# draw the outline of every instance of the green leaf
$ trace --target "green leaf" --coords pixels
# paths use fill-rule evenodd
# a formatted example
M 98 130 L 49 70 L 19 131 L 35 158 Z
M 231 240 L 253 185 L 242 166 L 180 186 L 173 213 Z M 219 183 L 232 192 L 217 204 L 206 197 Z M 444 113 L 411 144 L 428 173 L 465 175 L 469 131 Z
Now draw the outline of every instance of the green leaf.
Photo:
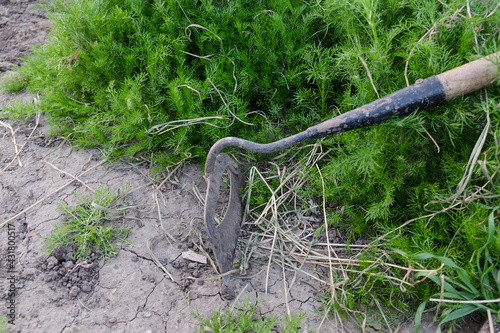
M 450 279 L 445 279 L 444 284 L 444 290 L 448 292 L 454 293 L 458 293 L 458 291 L 448 282 L 452 282 L 456 284 L 458 284 L 456 282 Z M 432 281 L 438 285 L 439 286 L 441 286 L 441 279 L 437 276 L 433 274 L 429 276 L 428 275 L 428 279 Z M 418 276 L 422 276 L 419 274 L 415 275 Z M 424 276 L 427 274 L 421 274 Z
M 461 280 L 465 283 L 469 290 L 471 292 L 475 294 L 479 294 L 479 292 L 472 284 L 470 280 L 469 276 L 467 272 L 461 269 L 457 271 L 457 273 L 460 279 Z
M 441 256 L 437 256 L 433 254 L 427 252 L 423 252 L 411 256 L 412 259 L 417 260 L 424 260 L 432 258 L 434 258 L 438 260 L 442 263 L 450 267 L 458 269 L 462 269 L 454 263 L 454 261 L 446 257 Z
M 418 333 L 420 329 L 421 324 L 421 320 L 423 312 L 425 308 L 427 302 L 423 301 L 425 302 L 421 303 L 417 309 L 415 316 L 415 332 Z
M 431 258 L 436 258 L 436 256 L 430 253 L 424 252 L 422 253 L 416 254 L 411 256 L 412 259 L 417 260 L 425 260 Z
M 466 290 L 471 293 L 476 295 L 480 296 L 480 295 L 479 291 L 473 292 L 468 289 L 467 285 L 465 285 L 454 280 L 450 278 L 446 277 L 445 288 L 446 291 L 449 291 L 457 293 L 459 292 L 451 285 L 453 285 L 459 288 L 459 289 Z M 449 286 L 448 288 L 448 283 L 446 282 L 449 282 Z
M 441 293 L 437 293 L 433 295 L 434 298 L 438 298 L 443 297 L 444 299 L 463 300 L 468 300 L 470 299 L 466 299 L 458 292 L 445 292 Z
M 497 288 L 500 292 L 500 270 L 497 270 L 496 267 L 493 271 L 492 269 L 492 273 L 497 285 Z
M 406 258 L 410 256 L 404 251 L 400 249 L 396 248 L 392 248 L 391 251 L 394 253 L 396 253 Z
M 443 324 L 450 321 L 465 317 L 467 315 L 479 309 L 478 308 L 477 306 L 472 304 L 462 304 L 458 309 L 453 311 L 444 317 L 440 324 Z
M 459 270 L 463 270 L 463 269 L 455 264 L 454 261 L 446 257 L 436 256 L 435 258 L 441 262 L 442 263 L 450 267 L 451 267 L 455 268 Z
M 500 207 L 498 206 L 493 209 L 489 215 L 488 220 L 488 238 L 485 244 L 478 250 L 476 254 L 477 262 L 477 268 L 483 270 L 483 271 L 487 270 L 488 262 L 492 262 L 491 257 L 489 253 L 488 246 L 495 238 L 495 227 L 494 212 Z M 485 259 L 484 266 L 481 268 L 481 263 L 480 263 L 482 256 L 483 250 L 485 253 L 484 257 Z
M 491 242 L 494 240 L 495 229 L 494 212 L 500 207 L 498 206 L 494 208 L 489 215 L 488 220 L 488 238 L 487 243 L 483 246 L 485 247 Z

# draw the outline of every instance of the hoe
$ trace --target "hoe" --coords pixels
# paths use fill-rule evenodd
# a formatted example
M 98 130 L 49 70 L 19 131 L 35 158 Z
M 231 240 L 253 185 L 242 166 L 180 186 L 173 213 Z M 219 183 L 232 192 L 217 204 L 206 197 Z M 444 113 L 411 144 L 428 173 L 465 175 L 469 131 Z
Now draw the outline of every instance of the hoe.
M 239 192 L 245 183 L 243 175 L 239 170 L 237 164 L 226 154 L 220 152 L 227 147 L 234 147 L 258 153 L 273 153 L 308 140 L 314 140 L 328 136 L 360 128 L 382 123 L 393 117 L 405 117 L 417 111 L 428 109 L 443 104 L 452 99 L 483 88 L 491 84 L 497 79 L 499 73 L 500 51 L 488 56 L 426 79 L 418 79 L 416 83 L 370 103 L 308 128 L 304 131 L 272 143 L 261 144 L 238 138 L 230 137 L 222 138 L 211 147 L 207 157 L 205 169 L 205 177 L 207 181 L 207 189 L 204 213 L 204 220 L 212 246 L 214 255 L 225 284 L 229 283 L 230 277 L 228 272 L 231 270 L 243 215 L 243 207 Z M 219 194 L 223 174 L 227 171 L 230 176 L 230 186 L 229 203 L 224 218 L 217 227 L 214 222 Z

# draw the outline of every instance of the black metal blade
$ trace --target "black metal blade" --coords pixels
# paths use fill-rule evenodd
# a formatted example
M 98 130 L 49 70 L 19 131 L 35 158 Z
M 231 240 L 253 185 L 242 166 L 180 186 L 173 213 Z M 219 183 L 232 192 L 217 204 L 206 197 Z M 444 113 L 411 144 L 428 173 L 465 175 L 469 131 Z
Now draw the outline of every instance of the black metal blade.
M 240 189 L 244 187 L 244 180 L 235 163 L 228 155 L 224 153 L 217 155 L 213 171 L 207 177 L 207 190 L 204 215 L 205 224 L 212 244 L 212 247 L 221 275 L 231 270 L 243 216 L 243 207 L 240 195 Z M 222 177 L 226 169 L 230 174 L 230 193 L 229 204 L 222 222 L 216 227 L 214 221 L 219 195 L 219 191 L 222 181 Z M 229 283 L 230 277 L 229 275 L 223 278 L 226 285 Z

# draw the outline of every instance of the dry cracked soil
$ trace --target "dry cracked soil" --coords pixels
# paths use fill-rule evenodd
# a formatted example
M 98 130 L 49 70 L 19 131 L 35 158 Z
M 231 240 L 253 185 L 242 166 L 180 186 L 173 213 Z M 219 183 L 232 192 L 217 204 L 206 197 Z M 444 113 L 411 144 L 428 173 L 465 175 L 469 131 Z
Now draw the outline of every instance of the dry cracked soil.
M 211 279 L 215 274 L 213 266 L 182 258 L 182 254 L 191 251 L 201 254 L 200 248 L 210 249 L 199 241 L 204 229 L 202 220 L 203 206 L 193 193 L 196 186 L 203 196 L 206 185 L 198 164 L 187 164 L 177 171 L 170 181 L 158 186 L 151 183 L 148 163 L 103 163 L 99 150 L 77 150 L 61 138 L 49 137 L 47 122 L 42 115 L 27 123 L 9 124 L 4 120 L 0 129 L 0 221 L 3 225 L 0 229 L 0 314 L 15 314 L 14 325 L 7 325 L 12 332 L 151 332 L 193 332 L 199 329 L 194 313 L 204 317 L 233 305 L 237 299 L 247 299 L 254 304 L 259 299 L 259 314 L 285 317 L 288 311 L 307 314 L 299 331 L 339 332 L 358 331 L 351 325 L 337 327 L 332 320 L 322 321 L 320 296 L 317 291 L 323 287 L 301 271 L 292 284 L 290 271 L 282 272 L 281 267 L 271 266 L 268 287 L 265 291 L 265 274 L 260 273 L 267 261 L 255 262 L 248 273 L 249 279 L 232 279 L 227 287 L 218 279 Z M 75 190 L 90 196 L 105 184 L 115 191 L 129 185 L 128 205 L 133 206 L 117 223 L 132 229 L 127 244 L 121 244 L 118 255 L 106 261 L 99 260 L 94 252 L 90 261 L 80 262 L 73 257 L 72 248 L 58 248 L 48 257 L 43 241 L 65 218 L 58 205 L 63 202 L 71 206 L 79 203 Z M 36 8 L 35 1 L 0 1 L 0 75 L 8 75 L 12 66 L 21 64 L 20 57 L 28 52 L 32 44 L 42 43 L 50 25 Z M 17 98 L 32 104 L 37 96 L 28 93 L 12 94 L 0 92 L 0 108 Z M 400 332 L 412 332 L 411 320 L 394 329 Z M 170 241 L 162 236 L 164 231 L 183 242 Z M 370 326 L 367 331 L 384 332 L 384 327 Z M 304 267 L 309 274 L 321 274 L 313 267 Z M 477 331 L 478 323 L 463 332 Z M 154 261 L 149 248 L 161 264 L 163 269 Z M 13 313 L 9 308 L 11 299 L 15 300 Z M 13 283 L 15 295 L 8 295 Z
M 198 328 L 193 312 L 205 317 L 215 310 L 221 310 L 232 304 L 238 294 L 242 293 L 241 298 L 262 299 L 259 308 L 262 315 L 285 315 L 286 311 L 282 272 L 278 267 L 272 267 L 267 296 L 265 292 L 264 273 L 248 280 L 232 280 L 227 288 L 220 279 L 210 280 L 214 273 L 213 266 L 183 259 L 182 254 L 191 251 L 199 253 L 200 242 L 196 234 L 204 229 L 202 219 L 203 207 L 193 194 L 192 187 L 197 185 L 203 193 L 204 181 L 198 164 L 184 165 L 173 181 L 158 188 L 150 182 L 148 166 L 123 163 L 103 164 L 98 150 L 77 151 L 61 139 L 46 136 L 47 127 L 43 118 L 12 126 L 20 154 L 18 159 L 10 130 L 4 127 L 0 131 L 3 138 L 0 142 L 0 166 L 2 170 L 10 164 L 0 175 L 0 219 L 3 223 L 0 250 L 0 280 L 2 284 L 2 313 L 10 314 L 6 305 L 10 282 L 15 284 L 15 332 L 194 332 Z M 60 202 L 73 206 L 79 203 L 75 195 L 76 190 L 89 196 L 104 185 L 116 191 L 126 185 L 130 188 L 127 205 L 133 206 L 118 223 L 133 229 L 128 238 L 129 244 L 122 244 L 118 255 L 106 261 L 100 260 L 93 254 L 90 261 L 81 263 L 75 259 L 70 248 L 57 248 L 48 258 L 44 240 L 65 217 L 58 207 Z M 316 328 L 322 317 L 313 313 L 321 307 L 314 288 L 321 288 L 305 276 L 299 276 L 309 284 L 298 284 L 289 290 L 288 303 L 291 310 L 310 314 L 303 327 Z M 152 251 L 166 271 L 162 270 L 153 260 L 148 247 L 153 238 L 163 234 L 163 229 L 177 239 L 186 238 L 181 242 L 169 242 L 163 236 L 152 245 Z M 35 96 L 28 94 L 15 95 L 4 94 L 0 97 L 5 104 L 11 97 L 31 99 Z M 14 242 L 8 242 L 10 230 L 16 235 Z M 10 262 L 8 254 L 15 254 L 15 262 Z M 258 272 L 261 268 L 257 267 L 250 274 Z
M 1 280 L 4 285 L 2 299 L 6 299 L 6 281 L 13 275 L 17 293 L 15 297 L 16 313 L 15 330 L 23 332 L 192 332 L 196 330 L 196 321 L 192 313 L 208 316 L 213 310 L 225 309 L 242 289 L 254 299 L 264 296 L 264 284 L 262 276 L 247 281 L 233 280 L 226 289 L 219 280 L 203 281 L 213 275 L 213 269 L 210 265 L 191 262 L 182 258 L 183 251 L 196 250 L 197 239 L 190 236 L 182 243 L 168 242 L 163 238 L 154 244 L 153 251 L 170 275 L 161 270 L 153 261 L 147 246 L 151 239 L 162 234 L 162 226 L 174 236 L 188 235 L 191 229 L 203 229 L 200 218 L 203 208 L 191 193 L 192 186 L 197 184 L 201 187 L 204 183 L 198 165 L 186 165 L 179 174 L 177 184 L 169 184 L 159 191 L 153 188 L 147 176 L 148 167 L 124 164 L 101 164 L 99 152 L 94 150 L 76 151 L 60 140 L 48 138 L 43 134 L 46 128 L 43 120 L 37 125 L 33 122 L 17 127 L 15 135 L 19 146 L 26 143 L 20 156 L 21 167 L 17 161 L 0 175 L 0 217 L 3 222 L 19 215 L 3 227 L 0 249 Z M 62 201 L 73 206 L 79 202 L 74 195 L 75 190 L 90 194 L 104 184 L 113 189 L 121 189 L 125 183 L 134 191 L 128 196 L 128 205 L 143 207 L 130 210 L 120 223 L 133 229 L 128 238 L 130 244 L 122 246 L 118 255 L 107 261 L 97 260 L 95 255 L 87 263 L 78 263 L 71 253 L 71 249 L 59 248 L 47 259 L 43 240 L 65 216 L 58 209 L 58 203 Z M 264 314 L 284 314 L 285 305 L 280 271 L 276 268 L 271 271 L 272 277 L 268 293 L 259 310 Z M 310 286 L 302 285 L 290 290 L 289 303 L 292 309 L 312 313 L 319 305 Z M 7 135 L 1 145 L 0 159 L 2 168 L 12 161 L 16 150 Z M 12 230 L 16 233 L 14 273 L 9 273 L 7 233 Z M 317 318 L 311 315 L 309 326 L 313 327 Z M 200 280 L 186 279 L 193 276 Z

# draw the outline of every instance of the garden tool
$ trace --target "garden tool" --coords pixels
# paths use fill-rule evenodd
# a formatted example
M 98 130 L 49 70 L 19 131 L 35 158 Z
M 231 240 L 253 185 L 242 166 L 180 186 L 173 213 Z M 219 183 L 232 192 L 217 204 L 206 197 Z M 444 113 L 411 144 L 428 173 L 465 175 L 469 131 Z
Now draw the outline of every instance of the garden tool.
M 304 131 L 272 143 L 261 144 L 234 137 L 222 138 L 211 147 L 206 160 L 205 175 L 207 182 L 207 188 L 204 212 L 204 220 L 212 246 L 213 252 L 221 274 L 226 285 L 230 279 L 229 272 L 232 267 L 244 210 L 239 190 L 244 187 L 245 182 L 242 172 L 238 169 L 238 165 L 226 154 L 220 152 L 227 147 L 234 147 L 258 153 L 273 153 L 308 140 L 313 140 L 340 133 L 385 122 L 390 118 L 407 116 L 417 111 L 428 109 L 443 104 L 447 101 L 452 99 L 480 89 L 489 85 L 495 81 L 499 73 L 500 51 L 488 56 L 426 79 L 419 79 L 414 84 L 351 111 L 347 112 L 309 128 Z M 218 226 L 215 225 L 215 216 L 223 174 L 227 171 L 230 177 L 230 187 L 229 202 L 224 218 Z

